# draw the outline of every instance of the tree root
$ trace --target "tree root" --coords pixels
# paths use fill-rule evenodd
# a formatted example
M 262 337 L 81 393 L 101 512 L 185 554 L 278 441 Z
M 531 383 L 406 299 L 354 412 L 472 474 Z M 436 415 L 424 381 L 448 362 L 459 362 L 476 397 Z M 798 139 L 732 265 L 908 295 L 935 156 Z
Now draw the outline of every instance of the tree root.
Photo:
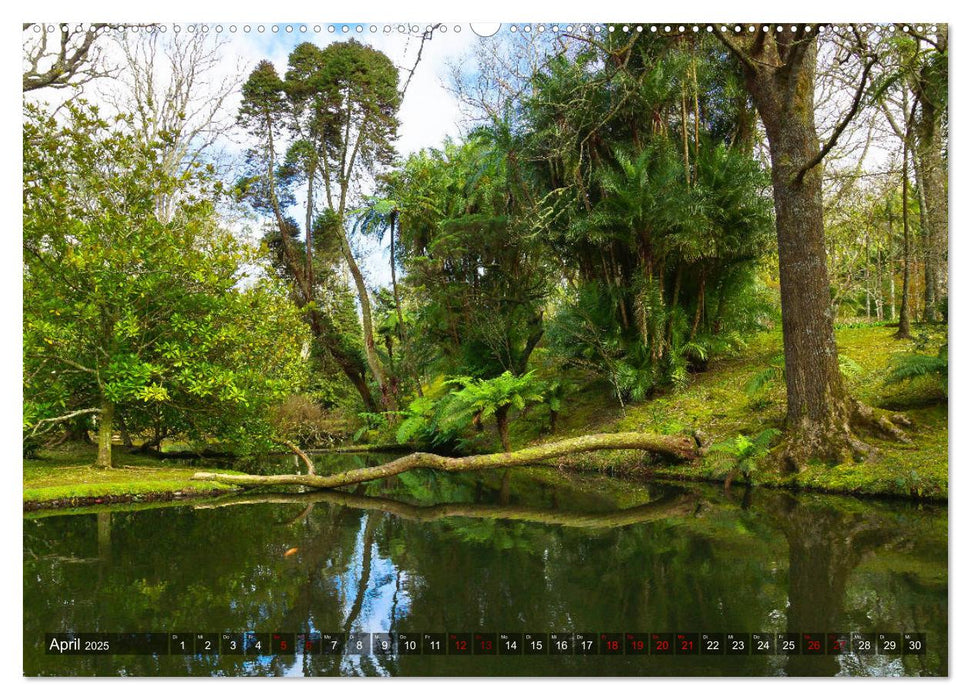
M 836 420 L 826 428 L 810 425 L 791 430 L 778 454 L 781 458 L 783 471 L 798 472 L 814 459 L 836 464 L 853 460 L 858 461 L 871 457 L 877 449 L 858 437 L 857 432 L 873 433 L 906 445 L 913 445 L 912 441 L 902 428 L 912 426 L 912 421 L 904 415 L 874 408 L 854 399 L 849 399 L 846 419 Z
M 900 427 L 912 427 L 912 421 L 903 414 L 889 412 L 871 407 L 857 400 L 851 401 L 852 421 L 855 426 L 877 432 L 884 436 L 908 445 L 913 444 L 909 436 Z

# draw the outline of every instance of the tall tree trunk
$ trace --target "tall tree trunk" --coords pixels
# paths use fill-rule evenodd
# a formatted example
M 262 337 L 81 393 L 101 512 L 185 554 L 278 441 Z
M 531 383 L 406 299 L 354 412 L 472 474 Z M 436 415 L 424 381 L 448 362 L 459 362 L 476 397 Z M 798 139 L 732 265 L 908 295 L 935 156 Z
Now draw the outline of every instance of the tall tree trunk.
M 313 304 L 316 297 L 316 290 L 312 262 L 313 239 L 312 234 L 312 185 L 308 190 L 306 225 L 307 247 L 304 264 L 301 265 L 292 242 L 283 209 L 277 196 L 275 171 L 276 157 L 272 115 L 267 111 L 264 117 L 268 148 L 268 158 L 265 174 L 271 204 L 280 235 L 284 262 L 294 281 L 293 296 L 298 308 L 303 309 L 310 305 L 310 324 L 313 335 L 332 356 L 360 395 L 367 411 L 374 412 L 377 408 L 366 381 L 361 363 L 343 347 L 342 339 L 329 322 L 325 322 L 320 313 Z
M 826 260 L 822 196 L 822 169 L 819 164 L 806 170 L 821 154 L 815 125 L 814 84 L 817 43 L 814 27 L 801 27 L 797 33 L 776 32 L 774 26 L 760 28 L 753 38 L 719 35 L 742 62 L 746 84 L 765 126 L 771 158 L 778 247 L 787 394 L 787 431 L 786 461 L 790 467 L 800 468 L 810 459 L 842 460 L 866 449 L 852 434 L 853 404 L 845 388 L 839 369 Z
M 99 415 L 98 450 L 96 461 L 94 466 L 97 468 L 110 468 L 112 464 L 111 450 L 112 446 L 113 426 L 114 413 L 115 407 L 113 403 L 106 400 L 103 401 L 101 411 Z
M 902 190 L 903 255 L 903 272 L 901 305 L 898 330 L 894 337 L 898 339 L 911 339 L 910 306 L 910 269 L 911 265 L 909 223 L 909 195 L 908 146 L 909 138 L 905 138 L 903 145 Z M 906 94 L 903 101 L 906 112 Z M 908 120 L 907 134 L 910 132 L 910 125 Z
M 698 295 L 695 313 L 690 333 L 689 340 L 694 340 L 698 331 L 705 305 L 705 292 L 707 272 L 707 268 L 703 266 L 701 270 Z
M 690 186 L 691 182 L 691 173 L 689 157 L 689 141 L 687 119 L 687 101 L 686 90 L 682 86 L 681 105 L 681 126 L 683 146 L 683 151 L 684 167 L 686 183 Z
M 372 312 L 369 295 L 363 275 L 350 249 L 349 242 L 344 228 L 344 222 L 339 223 L 339 233 L 342 251 L 355 285 L 361 309 L 362 331 L 366 362 L 380 390 L 382 400 L 385 410 L 394 410 L 394 400 L 383 367 L 377 354 L 374 337 Z
M 935 288 L 934 281 L 935 277 L 934 262 L 930 254 L 929 226 L 927 218 L 927 208 L 923 185 L 923 172 L 916 149 L 912 151 L 915 176 L 914 180 L 918 205 L 921 236 L 921 248 L 923 255 L 924 284 L 923 291 L 924 312 L 923 317 L 925 321 L 936 321 L 937 304 L 935 298 Z
M 310 312 L 310 326 L 314 337 L 331 356 L 360 395 L 366 410 L 370 412 L 377 412 L 378 408 L 366 380 L 364 363 L 356 352 L 352 352 L 345 348 L 343 341 L 336 329 L 330 321 L 320 313 L 319 309 L 313 308 Z
M 915 95 L 920 110 L 916 123 L 915 161 L 921 166 L 919 171 L 927 212 L 928 270 L 931 274 L 928 281 L 932 289 L 933 300 L 931 321 L 939 319 L 937 306 L 947 292 L 948 204 L 947 173 L 943 155 L 942 108 L 935 100 L 931 83 L 934 79 L 931 66 L 926 63 L 917 79 Z M 936 38 L 937 50 L 947 53 L 948 37 L 947 25 L 940 24 Z
M 868 224 L 865 230 L 864 282 L 865 288 L 866 315 L 868 323 L 871 321 L 871 300 L 870 245 L 870 229 Z
M 679 264 L 676 271 L 671 303 L 668 319 L 666 334 L 667 347 L 673 351 L 673 338 L 675 318 L 679 303 L 680 291 L 683 273 L 683 266 Z

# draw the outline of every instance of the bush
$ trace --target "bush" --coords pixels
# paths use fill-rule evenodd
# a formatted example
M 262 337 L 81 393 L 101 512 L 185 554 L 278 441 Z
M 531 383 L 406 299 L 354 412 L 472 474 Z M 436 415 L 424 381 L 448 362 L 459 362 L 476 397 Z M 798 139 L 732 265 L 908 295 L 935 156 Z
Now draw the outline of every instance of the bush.
M 305 395 L 299 394 L 290 396 L 282 403 L 271 410 L 270 423 L 278 433 L 303 446 L 316 447 L 331 445 L 343 437 L 344 427 L 325 411 L 311 398 Z

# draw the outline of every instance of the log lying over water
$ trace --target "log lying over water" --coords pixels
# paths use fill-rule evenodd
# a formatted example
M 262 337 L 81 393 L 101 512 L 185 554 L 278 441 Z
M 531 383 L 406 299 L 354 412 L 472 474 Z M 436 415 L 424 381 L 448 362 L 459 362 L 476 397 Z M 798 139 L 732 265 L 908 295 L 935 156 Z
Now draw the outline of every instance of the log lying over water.
M 688 461 L 701 456 L 701 451 L 693 439 L 685 436 L 668 436 L 629 432 L 620 433 L 596 434 L 528 447 L 514 452 L 460 457 L 445 457 L 429 453 L 417 452 L 380 465 L 352 470 L 331 475 L 291 474 L 265 476 L 224 474 L 198 471 L 191 479 L 203 481 L 215 481 L 247 487 L 268 486 L 301 486 L 320 489 L 330 489 L 388 477 L 416 469 L 426 468 L 450 472 L 468 471 L 534 464 L 555 458 L 578 453 L 603 450 L 629 449 L 646 451 L 671 461 Z
M 583 512 L 522 506 L 463 503 L 448 503 L 420 506 L 391 499 L 331 491 L 319 491 L 314 493 L 284 494 L 235 495 L 210 502 L 195 505 L 196 510 L 266 503 L 308 505 L 323 503 L 357 509 L 389 513 L 402 519 L 420 522 L 433 522 L 444 518 L 501 519 L 578 528 L 610 528 L 662 520 L 673 517 L 684 517 L 694 514 L 702 504 L 700 497 L 688 494 L 666 497 L 644 504 L 623 509 L 601 512 Z

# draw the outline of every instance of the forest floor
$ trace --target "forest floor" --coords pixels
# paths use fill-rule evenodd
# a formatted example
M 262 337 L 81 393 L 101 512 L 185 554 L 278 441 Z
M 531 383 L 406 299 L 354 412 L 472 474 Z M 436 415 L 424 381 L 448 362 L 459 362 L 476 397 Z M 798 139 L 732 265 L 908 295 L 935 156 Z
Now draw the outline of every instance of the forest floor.
M 876 450 L 867 460 L 836 465 L 811 464 L 798 474 L 779 474 L 770 455 L 752 476 L 752 483 L 847 494 L 897 496 L 939 501 L 948 499 L 948 410 L 946 397 L 932 377 L 891 387 L 884 380 L 894 354 L 917 351 L 933 355 L 945 340 L 946 327 L 914 327 L 915 342 L 895 340 L 895 326 L 837 327 L 837 342 L 840 354 L 856 363 L 846 377 L 851 394 L 869 405 L 904 413 L 915 423 L 908 431 L 912 445 L 889 441 L 877 435 L 861 436 Z M 754 396 L 744 390 L 754 376 L 777 361 L 782 352 L 781 332 L 767 332 L 753 338 L 736 357 L 712 360 L 705 371 L 692 374 L 688 387 L 663 393 L 621 409 L 608 384 L 591 380 L 567 399 L 557 424 L 557 439 L 595 432 L 640 431 L 673 434 L 701 431 L 709 440 L 717 443 L 744 435 L 752 439 L 768 428 L 782 429 L 785 415 L 785 389 L 782 377 L 768 383 Z M 562 467 L 680 480 L 724 480 L 731 466 L 731 458 L 724 454 L 710 453 L 701 462 L 676 465 L 649 464 L 643 454 L 620 451 L 579 454 L 559 460 Z M 511 422 L 512 449 L 540 440 L 549 440 L 547 409 L 536 407 Z M 492 431 L 477 439 L 494 444 L 475 447 L 485 452 L 499 449 Z

